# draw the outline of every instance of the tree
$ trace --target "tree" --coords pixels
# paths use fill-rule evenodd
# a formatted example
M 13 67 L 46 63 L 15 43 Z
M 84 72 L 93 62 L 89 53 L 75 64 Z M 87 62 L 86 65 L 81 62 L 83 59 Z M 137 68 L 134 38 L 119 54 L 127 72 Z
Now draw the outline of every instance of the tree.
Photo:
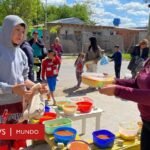
M 36 24 L 42 22 L 43 22 L 43 17 L 40 17 L 44 15 L 43 11 L 42 4 L 40 0 L 0 0 L 0 12 L 1 10 L 0 17 L 0 22 L 1 24 L 3 19 L 6 15 L 15 14 L 13 15 L 18 15 L 26 21 L 27 23 L 28 24 L 33 25 L 31 24 Z
M 78 4 L 78 3 L 72 6 L 65 5 L 61 6 L 56 6 L 48 5 L 45 9 L 44 4 L 43 2 L 42 4 L 42 0 L 0 0 L 0 24 L 2 24 L 2 22 L 5 16 L 12 14 L 17 15 L 24 19 L 29 26 L 31 25 L 35 25 L 43 23 L 45 23 L 46 17 L 45 19 L 46 15 L 44 14 L 47 14 L 47 21 L 51 21 L 64 18 L 75 17 L 79 18 L 87 23 L 91 23 L 90 18 L 90 16 L 91 12 L 90 12 L 87 4 Z
M 59 19 L 72 17 L 76 17 L 88 23 L 89 21 L 90 23 L 90 12 L 86 4 L 76 4 L 72 6 L 62 5 L 64 6 L 53 6 L 49 5 L 47 8 L 47 13 L 48 21 L 51 21 Z
M 90 21 L 90 17 L 91 13 L 89 10 L 87 5 L 85 4 L 80 5 L 82 4 L 77 4 L 73 6 L 72 11 L 73 11 L 72 16 L 77 17 L 86 22 L 89 22 Z

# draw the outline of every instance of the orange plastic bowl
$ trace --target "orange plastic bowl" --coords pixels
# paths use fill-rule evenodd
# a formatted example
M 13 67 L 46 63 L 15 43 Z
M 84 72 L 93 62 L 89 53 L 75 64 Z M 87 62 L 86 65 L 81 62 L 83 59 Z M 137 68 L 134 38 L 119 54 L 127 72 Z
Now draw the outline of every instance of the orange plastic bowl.
M 80 148 L 82 150 L 91 150 L 91 147 L 90 149 L 89 144 L 84 141 L 80 140 L 77 140 L 70 142 L 67 146 L 68 149 L 71 150 L 76 150 Z
M 89 101 L 83 101 L 75 103 L 78 105 L 78 110 L 83 113 L 87 113 L 91 111 L 93 106 L 93 103 Z
M 52 112 L 45 112 L 43 116 L 40 118 L 39 122 L 42 123 L 44 121 L 49 120 L 56 119 L 57 115 L 56 113 Z

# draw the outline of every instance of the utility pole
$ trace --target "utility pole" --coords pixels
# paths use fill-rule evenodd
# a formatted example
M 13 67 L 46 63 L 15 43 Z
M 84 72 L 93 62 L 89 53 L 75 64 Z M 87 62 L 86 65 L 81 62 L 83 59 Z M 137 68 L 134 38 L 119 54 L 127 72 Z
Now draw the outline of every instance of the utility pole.
M 148 26 L 147 26 L 147 38 L 149 42 L 150 42 L 150 4 L 148 4 L 148 8 L 149 8 L 149 20 L 148 20 Z M 150 43 L 149 44 L 150 44 Z
M 45 0 L 45 27 L 47 30 L 47 0 Z

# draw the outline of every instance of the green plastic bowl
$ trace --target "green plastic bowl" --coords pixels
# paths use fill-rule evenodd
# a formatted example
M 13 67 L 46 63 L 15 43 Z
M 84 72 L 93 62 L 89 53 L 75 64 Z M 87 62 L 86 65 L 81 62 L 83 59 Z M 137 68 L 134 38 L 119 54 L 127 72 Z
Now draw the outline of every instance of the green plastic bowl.
M 72 102 L 65 100 L 61 100 L 63 101 L 56 101 L 56 104 L 58 108 L 58 110 L 62 111 L 63 110 L 63 106 L 66 104 L 70 103 Z
M 67 118 L 57 118 L 59 119 L 48 120 L 43 122 L 43 123 L 45 127 L 45 133 L 49 134 L 53 134 L 55 129 L 59 127 L 71 127 L 72 125 L 72 120 Z

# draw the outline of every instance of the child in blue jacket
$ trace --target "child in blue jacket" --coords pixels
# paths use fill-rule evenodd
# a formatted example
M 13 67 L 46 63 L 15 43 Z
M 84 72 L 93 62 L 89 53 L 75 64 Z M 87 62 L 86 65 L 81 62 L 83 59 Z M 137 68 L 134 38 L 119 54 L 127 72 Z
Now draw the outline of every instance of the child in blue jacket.
M 114 48 L 115 51 L 112 56 L 107 56 L 110 58 L 114 61 L 114 65 L 115 73 L 116 78 L 120 78 L 120 74 L 122 59 L 122 54 L 120 50 L 118 45 L 115 45 Z

